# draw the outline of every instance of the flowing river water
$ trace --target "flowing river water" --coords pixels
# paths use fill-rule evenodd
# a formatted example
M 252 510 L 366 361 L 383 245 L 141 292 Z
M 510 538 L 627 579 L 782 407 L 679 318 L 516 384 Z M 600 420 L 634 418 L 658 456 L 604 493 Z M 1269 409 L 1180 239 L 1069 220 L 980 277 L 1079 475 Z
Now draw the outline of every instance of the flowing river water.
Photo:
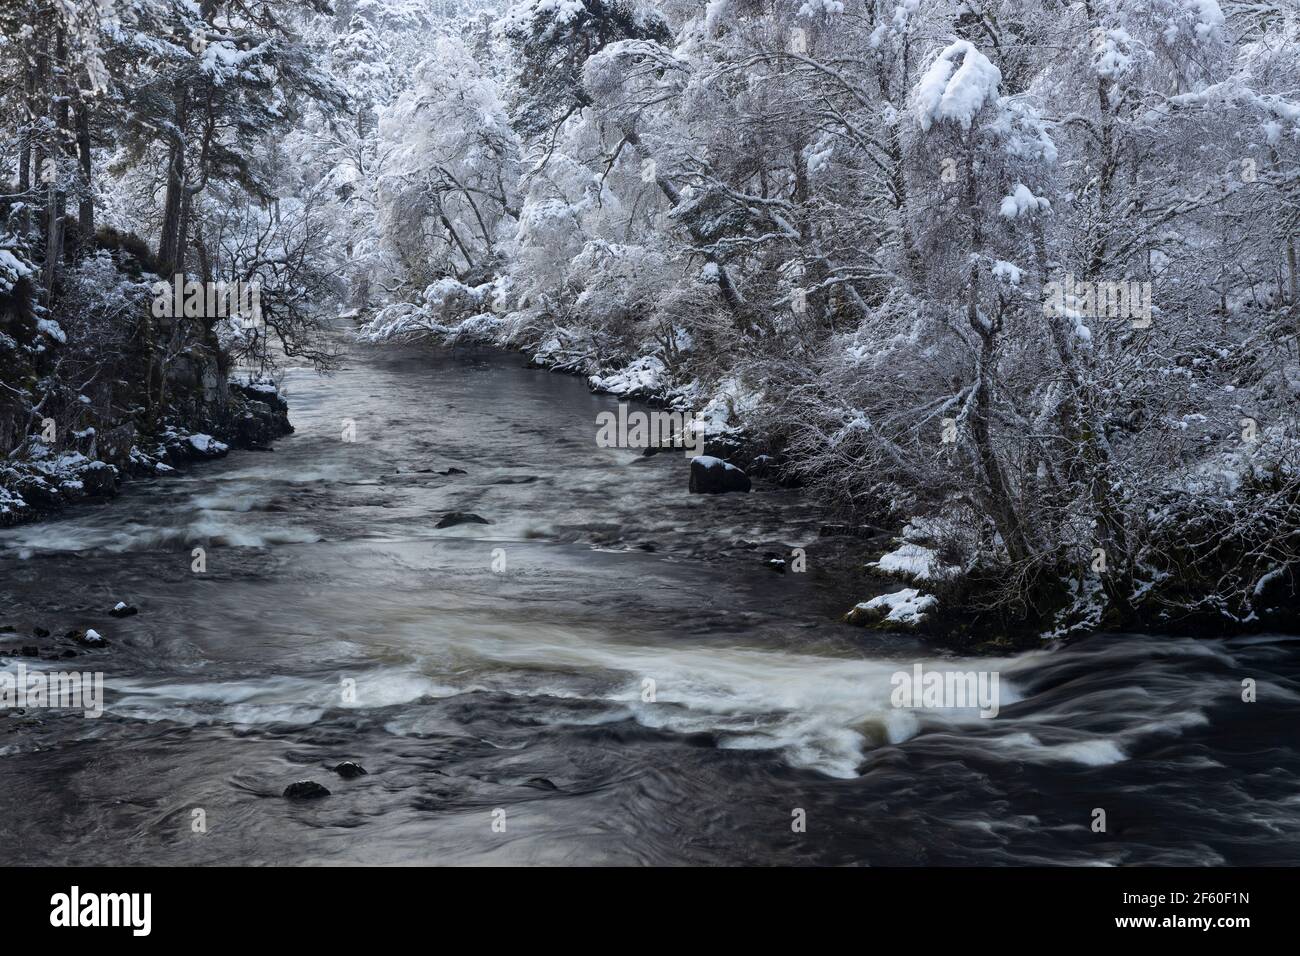
M 689 496 L 685 458 L 595 447 L 596 413 L 616 406 L 575 379 L 525 369 L 517 356 L 354 349 L 347 368 L 327 379 L 296 369 L 286 377 L 294 433 L 269 452 L 238 451 L 173 478 L 131 484 L 117 501 L 0 532 L 0 621 L 18 629 L 0 637 L 0 668 L 12 668 L 33 627 L 50 629 L 49 648 L 70 628 L 95 627 L 112 645 L 62 662 L 26 660 L 27 665 L 104 671 L 106 710 L 97 720 L 59 709 L 0 714 L 0 862 L 26 864 L 816 863 L 821 864 L 1300 864 L 1300 637 L 1279 635 L 1217 640 L 1114 634 L 1001 659 L 960 660 L 906 637 L 852 628 L 837 619 L 856 597 L 812 565 L 804 575 L 765 568 L 764 551 L 814 542 L 824 517 L 808 496 L 759 483 L 752 495 Z M 909 710 L 891 707 L 891 675 L 915 664 L 999 673 L 1001 712 L 986 720 L 973 710 Z M 304 802 L 283 798 L 285 786 L 303 778 L 324 783 L 332 795 Z M 451 511 L 474 512 L 492 523 L 434 527 Z M 330 769 L 352 759 L 369 774 L 345 781 Z M 140 608 L 137 616 L 114 620 L 105 612 L 120 600 Z M 1242 679 L 1256 681 L 1258 702 L 1242 702 Z M 192 548 L 206 549 L 206 571 L 192 571 Z M 355 442 L 340 440 L 345 418 L 355 422 Z

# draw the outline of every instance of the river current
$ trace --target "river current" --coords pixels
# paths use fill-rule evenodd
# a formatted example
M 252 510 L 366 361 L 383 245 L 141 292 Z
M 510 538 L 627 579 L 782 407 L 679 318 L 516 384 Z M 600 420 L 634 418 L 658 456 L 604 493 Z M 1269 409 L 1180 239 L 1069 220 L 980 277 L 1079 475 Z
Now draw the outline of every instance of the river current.
M 58 710 L 0 713 L 0 862 L 24 864 L 1074 864 L 1300 864 L 1300 638 L 1280 634 L 1217 640 L 1112 633 L 1014 656 L 963 660 L 915 639 L 844 626 L 838 616 L 858 598 L 812 560 L 807 574 L 773 572 L 763 556 L 814 543 L 826 515 L 808 495 L 759 482 L 751 495 L 688 495 L 685 457 L 595 447 L 596 415 L 617 405 L 576 379 L 526 369 L 515 355 L 352 349 L 346 368 L 327 378 L 296 368 L 285 377 L 294 433 L 269 452 L 239 451 L 171 478 L 133 483 L 111 504 L 76 506 L 54 520 L 0 531 L 0 625 L 0 665 L 103 671 L 106 690 L 102 717 Z M 997 672 L 1002 705 L 991 720 L 972 709 L 907 709 L 891 706 L 891 675 L 916 666 Z M 35 626 L 51 630 L 50 649 L 68 629 L 94 627 L 111 645 L 58 663 L 17 657 Z M 285 786 L 304 778 L 324 784 L 331 796 L 299 802 L 282 797 Z M 435 527 L 450 512 L 473 512 L 490 522 Z M 331 768 L 350 759 L 369 772 L 344 780 Z M 108 617 L 118 600 L 139 608 L 135 617 Z M 1243 679 L 1255 680 L 1257 701 L 1242 701 Z

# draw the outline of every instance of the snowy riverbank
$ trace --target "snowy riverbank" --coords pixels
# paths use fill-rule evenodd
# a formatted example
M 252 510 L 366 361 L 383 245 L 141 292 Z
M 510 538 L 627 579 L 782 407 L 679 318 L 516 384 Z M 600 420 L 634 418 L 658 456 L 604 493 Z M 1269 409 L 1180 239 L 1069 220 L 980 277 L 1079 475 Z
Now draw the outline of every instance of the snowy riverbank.
M 850 462 L 838 476 L 824 462 L 812 467 L 792 456 L 787 435 L 775 428 L 774 398 L 762 390 L 744 387 L 739 376 L 718 375 L 710 387 L 650 354 L 612 368 L 579 332 L 555 330 L 539 338 L 533 316 L 478 314 L 448 327 L 438 322 L 426 306 L 384 311 L 360 323 L 358 338 L 369 343 L 425 341 L 452 348 L 478 344 L 511 350 L 526 357 L 530 367 L 582 377 L 593 392 L 692 414 L 704 424 L 708 453 L 750 475 L 819 495 L 828 515 L 825 530 L 839 561 L 852 552 L 870 577 L 873 592 L 843 614 L 847 623 L 920 634 L 965 649 L 1033 646 L 1048 640 L 1069 640 L 1103 628 L 1164 630 L 1203 636 L 1256 632 L 1285 626 L 1300 610 L 1285 559 L 1264 572 L 1241 560 L 1257 527 L 1236 528 L 1237 542 L 1226 536 L 1217 555 L 1195 556 L 1175 575 L 1153 561 L 1139 566 L 1119 588 L 1108 582 L 1104 553 L 1080 570 L 1061 555 L 1048 573 L 1040 569 L 1036 585 L 1008 598 L 1014 580 L 1001 553 L 959 516 L 936 509 L 910 516 L 872 505 L 855 506 Z M 1204 503 L 1171 500 L 1148 553 L 1175 552 L 1188 524 L 1213 520 Z M 1297 507 L 1282 484 L 1271 506 L 1279 515 Z M 1234 579 L 1235 601 L 1215 598 Z M 444 281 L 439 287 L 442 298 L 454 298 Z M 486 292 L 465 301 L 487 300 Z
M 74 434 L 74 443 L 56 449 L 38 439 L 29 443 L 24 454 L 0 463 L 0 526 L 14 525 L 47 517 L 76 502 L 102 500 L 118 495 L 124 481 L 167 476 L 193 463 L 224 457 L 232 447 L 263 449 L 276 438 L 291 433 L 287 404 L 271 386 L 228 383 L 221 398 L 196 420 L 168 423 L 151 435 L 137 434 L 131 422 L 119 421 L 107 428 L 88 426 Z

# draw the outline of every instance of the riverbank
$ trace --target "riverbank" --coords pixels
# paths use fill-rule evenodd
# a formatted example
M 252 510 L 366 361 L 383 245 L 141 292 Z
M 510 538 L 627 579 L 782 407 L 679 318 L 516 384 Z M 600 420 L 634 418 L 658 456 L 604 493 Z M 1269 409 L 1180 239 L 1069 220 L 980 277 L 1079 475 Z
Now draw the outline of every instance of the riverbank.
M 166 477 L 191 464 L 224 457 L 232 448 L 268 451 L 273 440 L 292 433 L 287 404 L 272 385 L 230 382 L 212 387 L 212 400 L 185 417 L 170 419 L 150 432 L 140 431 L 128 417 L 105 422 L 101 417 L 72 432 L 71 440 L 55 447 L 37 439 L 30 441 L 24 455 L 0 463 L 0 528 L 55 516 L 73 503 L 108 500 L 119 495 L 124 482 Z
M 54 297 L 38 295 L 35 266 L 2 249 L 12 267 L 0 280 L 0 521 L 0 528 L 55 515 L 71 503 L 115 497 L 125 481 L 168 475 L 193 462 L 222 457 L 231 448 L 267 448 L 273 440 L 291 432 L 287 407 L 273 385 L 261 380 L 231 381 L 236 356 L 265 341 L 266 329 L 243 325 L 220 308 L 216 313 L 184 315 L 159 296 L 157 266 L 142 239 L 104 230 L 97 250 L 81 256 L 62 274 Z
M 532 368 L 583 378 L 593 393 L 691 414 L 705 425 L 707 453 L 752 477 L 819 496 L 826 513 L 822 544 L 844 568 L 858 561 L 863 592 L 841 612 L 847 623 L 916 634 L 967 652 L 993 652 L 1079 638 L 1100 630 L 1159 630 L 1205 638 L 1285 628 L 1300 615 L 1295 579 L 1300 564 L 1275 529 L 1295 526 L 1300 512 L 1300 491 L 1278 472 L 1241 479 L 1255 497 L 1251 509 L 1243 511 L 1236 499 L 1208 489 L 1201 498 L 1172 492 L 1149 509 L 1147 535 L 1128 564 L 1116 564 L 1117 547 L 1088 549 L 1078 541 L 1058 542 L 1051 553 L 1031 554 L 1012 565 L 996 541 L 986 541 L 965 506 L 915 503 L 902 511 L 876 491 L 855 486 L 851 475 L 810 468 L 793 456 L 782 435 L 765 430 L 765 423 L 778 420 L 766 409 L 769 399 L 725 375 L 716 389 L 684 378 L 655 356 L 642 356 L 619 368 L 604 367 L 578 337 L 569 342 L 560 332 L 539 338 L 505 317 L 483 314 L 453 326 L 439 326 L 417 312 L 365 322 L 365 316 L 350 314 L 362 339 L 375 343 L 396 340 L 438 342 L 450 348 L 479 343 L 520 353 Z

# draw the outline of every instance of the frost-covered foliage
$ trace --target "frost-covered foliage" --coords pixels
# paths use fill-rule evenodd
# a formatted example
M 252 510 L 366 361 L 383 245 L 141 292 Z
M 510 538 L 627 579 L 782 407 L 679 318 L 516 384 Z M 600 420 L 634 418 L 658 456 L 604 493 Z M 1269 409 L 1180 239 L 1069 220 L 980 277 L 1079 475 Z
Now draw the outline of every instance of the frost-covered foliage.
M 510 211 L 517 207 L 519 144 L 496 88 L 462 42 L 452 37 L 437 37 L 430 45 L 427 58 L 418 65 L 411 85 L 379 112 L 379 145 L 384 159 L 378 174 L 377 224 L 381 244 L 399 278 L 407 282 L 426 282 L 447 274 L 458 278 L 490 275 L 500 267 L 501 243 L 510 241 L 514 232 Z
M 490 39 L 467 29 L 457 59 L 471 49 L 480 66 L 447 70 L 459 101 L 483 103 L 482 130 L 512 143 L 508 169 L 496 154 L 475 160 L 492 214 L 477 232 L 462 214 L 430 232 L 427 200 L 390 241 L 416 244 L 425 266 L 367 328 L 370 337 L 449 336 L 464 319 L 548 363 L 588 374 L 593 387 L 712 410 L 714 433 L 754 435 L 783 452 L 784 468 L 847 510 L 905 530 L 874 569 L 952 593 L 967 585 L 1049 633 L 1161 613 L 1250 621 L 1266 614 L 1295 583 L 1299 497 L 1296 222 L 1300 173 L 1300 13 L 1293 6 L 1205 0 L 1119 0 L 1067 5 L 1030 0 L 869 0 L 859 3 L 706 4 L 522 0 L 497 21 Z M 406 106 L 392 166 L 417 185 L 422 144 L 455 139 L 411 118 Z M 453 298 L 420 290 L 440 276 L 466 284 Z M 468 278 L 490 240 L 495 259 Z M 501 133 L 501 103 L 509 110 L 514 138 Z
M 503 342 L 618 394 L 651 396 L 704 414 L 712 434 L 760 440 L 785 471 L 842 509 L 901 533 L 875 569 L 957 597 L 964 586 L 1047 634 L 1161 614 L 1258 621 L 1294 590 L 1297 554 L 1300 267 L 1300 13 L 1293 4 L 1234 0 L 783 0 L 766 6 L 739 0 L 530 0 L 451 7 L 408 0 L 340 0 L 332 17 L 286 14 L 287 32 L 260 25 L 246 45 L 218 15 L 201 58 L 168 39 L 194 26 L 191 6 L 132 0 L 171 29 L 109 31 L 100 57 L 124 90 L 103 107 L 128 134 L 114 156 L 104 143 L 94 168 L 124 170 L 102 208 L 124 222 L 158 223 L 169 252 L 179 220 L 196 216 L 188 262 L 295 264 L 281 279 L 300 317 L 320 298 L 338 299 L 362 316 L 364 339 Z M 213 98 L 215 117 L 249 140 L 240 152 L 186 111 L 181 167 L 169 84 L 179 76 Z M 177 209 L 157 203 L 158 181 L 192 187 L 204 188 Z M 247 236 L 278 227 L 311 240 L 258 242 L 250 259 Z M 258 212 L 230 214 L 235 192 L 252 198 Z M 252 137 L 254 121 L 284 136 Z
M 439 337 L 447 341 L 456 336 L 490 340 L 498 320 L 490 314 L 491 301 L 499 295 L 499 281 L 471 287 L 453 278 L 443 277 L 426 287 L 418 303 L 397 302 L 381 308 L 361 330 L 360 338 L 376 343 L 416 341 Z M 494 319 L 474 335 L 467 326 L 475 317 Z
M 250 423 L 262 420 L 228 392 L 227 381 L 236 360 L 266 367 L 285 354 L 328 368 L 334 356 L 319 323 L 321 305 L 344 290 L 328 280 L 335 270 L 331 248 L 345 233 L 321 216 L 316 184 L 294 165 L 285 140 L 307 126 L 346 115 L 347 95 L 305 33 L 323 18 L 325 5 L 273 1 L 252 7 L 227 0 L 177 3 L 166 0 L 12 0 L 0 5 L 0 299 L 0 450 L 5 522 L 46 510 L 85 494 L 111 494 L 121 471 L 157 472 L 157 449 L 192 424 L 245 430 L 240 441 L 254 442 L 256 428 L 235 425 L 235 405 Z M 204 311 L 161 314 L 156 284 L 239 282 L 261 286 L 261 324 L 256 335 L 231 336 L 228 317 Z M 268 421 L 281 413 L 260 402 Z

